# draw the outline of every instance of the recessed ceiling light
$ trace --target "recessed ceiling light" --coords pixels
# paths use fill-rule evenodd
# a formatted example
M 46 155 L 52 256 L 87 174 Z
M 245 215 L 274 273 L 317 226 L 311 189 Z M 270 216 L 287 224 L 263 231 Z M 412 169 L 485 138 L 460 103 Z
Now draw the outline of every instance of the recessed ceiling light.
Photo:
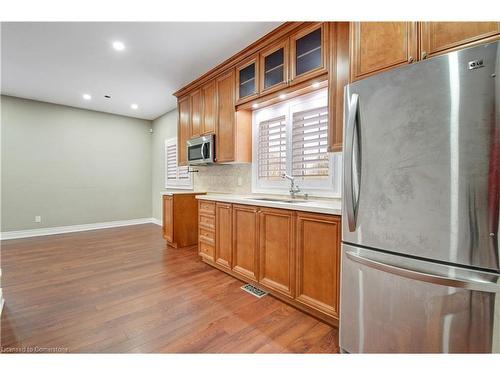
M 131 108 L 135 110 L 137 110 L 139 108 L 138 105 L 134 103 L 135 104 L 131 104 Z
M 281 99 L 285 99 L 286 98 L 286 94 L 280 94 L 279 97 Z
M 320 85 L 320 83 L 318 82 L 316 82 L 312 84 L 313 89 L 314 88 L 318 88 Z
M 84 100 L 91 100 L 92 98 L 90 94 L 83 94 L 82 96 Z
M 119 41 L 114 41 L 112 45 L 115 50 L 120 51 L 124 50 L 125 48 L 125 46 L 123 42 Z
M 253 109 L 254 107 L 254 109 L 259 107 L 258 103 L 254 103 L 252 106 Z

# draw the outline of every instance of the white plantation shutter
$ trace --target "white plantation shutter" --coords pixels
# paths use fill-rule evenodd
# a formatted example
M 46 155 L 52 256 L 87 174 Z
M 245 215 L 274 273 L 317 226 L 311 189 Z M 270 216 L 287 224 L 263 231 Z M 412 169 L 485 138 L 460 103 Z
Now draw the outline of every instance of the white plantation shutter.
M 259 178 L 268 180 L 275 179 L 280 179 L 282 174 L 286 172 L 286 120 L 285 116 L 280 116 L 259 123 L 258 140 L 258 170 Z
M 311 177 L 316 178 L 327 177 L 329 173 L 329 157 L 327 152 L 328 122 L 328 106 L 324 106 L 293 113 L 292 132 L 292 175 L 298 177 L 309 178 Z
M 176 180 L 177 178 L 177 144 L 175 143 L 173 144 L 167 144 L 165 149 L 166 155 L 166 176 L 167 182 L 169 181 Z
M 187 171 L 189 170 L 187 166 L 178 166 L 177 153 L 177 138 L 173 138 L 165 141 L 165 187 L 182 188 L 191 189 L 192 185 L 191 174 Z
M 281 193 L 286 194 L 290 188 L 290 182 L 280 177 L 284 172 L 295 177 L 302 192 L 323 196 L 340 196 L 341 176 L 341 153 L 328 153 L 328 89 L 322 89 L 314 92 L 292 98 L 272 105 L 257 109 L 252 114 L 253 145 L 252 170 L 252 192 L 263 193 Z
M 190 179 L 190 173 L 188 172 L 189 168 L 186 166 L 177 166 L 178 178 L 178 179 L 183 180 Z

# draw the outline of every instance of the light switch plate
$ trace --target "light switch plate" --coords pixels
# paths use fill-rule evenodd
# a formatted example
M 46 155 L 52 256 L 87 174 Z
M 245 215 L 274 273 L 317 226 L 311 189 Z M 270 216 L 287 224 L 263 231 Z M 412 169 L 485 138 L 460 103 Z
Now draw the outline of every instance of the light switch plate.
M 35 223 L 41 223 L 42 219 L 41 220 L 41 216 L 35 216 Z

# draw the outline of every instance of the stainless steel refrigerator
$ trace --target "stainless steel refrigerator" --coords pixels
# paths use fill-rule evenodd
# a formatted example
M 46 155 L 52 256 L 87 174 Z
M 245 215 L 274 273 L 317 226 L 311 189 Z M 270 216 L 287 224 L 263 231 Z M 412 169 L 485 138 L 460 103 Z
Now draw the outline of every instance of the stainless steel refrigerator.
M 348 85 L 345 89 L 343 190 L 340 321 L 340 346 L 344 352 L 363 353 L 500 352 L 500 272 L 498 231 L 499 227 L 500 151 L 500 42 L 490 44 L 461 50 L 379 74 Z

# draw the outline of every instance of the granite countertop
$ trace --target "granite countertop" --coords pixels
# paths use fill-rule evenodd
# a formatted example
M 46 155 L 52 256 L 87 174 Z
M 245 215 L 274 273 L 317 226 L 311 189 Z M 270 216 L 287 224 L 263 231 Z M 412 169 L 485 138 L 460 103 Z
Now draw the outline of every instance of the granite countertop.
M 166 195 L 189 194 L 194 194 L 201 195 L 199 194 L 204 194 L 207 192 L 201 191 L 188 190 L 176 189 L 169 189 L 162 192 L 162 195 Z
M 341 215 L 341 199 L 323 199 L 313 197 L 305 200 L 301 197 L 296 198 L 297 202 L 294 203 L 259 199 L 259 198 L 276 199 L 290 199 L 290 197 L 266 195 L 246 194 L 248 195 L 226 194 L 208 194 L 196 196 L 197 199 L 230 203 L 242 204 L 283 209 L 287 209 L 299 211 L 311 212 L 337 215 Z

